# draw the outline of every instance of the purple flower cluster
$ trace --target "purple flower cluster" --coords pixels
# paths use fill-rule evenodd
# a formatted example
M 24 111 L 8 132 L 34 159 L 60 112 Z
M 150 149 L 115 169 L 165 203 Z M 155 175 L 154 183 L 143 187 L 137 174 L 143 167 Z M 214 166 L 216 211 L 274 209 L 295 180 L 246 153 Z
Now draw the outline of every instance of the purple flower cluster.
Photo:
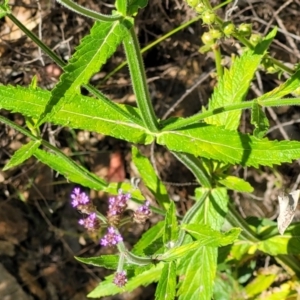
M 101 239 L 100 243 L 101 245 L 106 247 L 107 246 L 113 246 L 124 240 L 123 239 L 121 235 L 120 235 L 114 227 L 109 227 L 106 235 Z
M 115 285 L 117 285 L 119 287 L 123 287 L 127 283 L 127 279 L 126 272 L 124 271 L 120 271 L 122 272 L 118 272 L 115 274 L 114 281 L 113 281 Z
M 91 213 L 84 219 L 80 219 L 78 223 L 83 226 L 88 230 L 92 230 L 99 229 L 100 227 L 100 223 L 97 217 L 96 213 Z
M 150 205 L 150 201 L 146 200 L 144 204 L 145 205 L 140 206 L 134 213 L 134 217 L 133 218 L 135 222 L 140 224 L 145 222 L 149 217 L 151 215 L 151 211 L 149 207 Z
M 86 218 L 80 219 L 78 223 L 83 226 L 87 229 L 89 230 L 93 230 L 97 229 L 101 226 L 100 225 L 99 221 L 95 212 L 95 208 L 91 202 L 87 194 L 83 192 L 81 192 L 80 188 L 75 188 L 72 194 L 71 195 L 72 203 L 71 201 L 72 206 L 82 213 L 88 215 Z
M 123 194 L 122 190 L 120 189 L 119 188 L 118 195 L 109 197 L 109 205 L 107 215 L 108 223 L 112 225 L 117 226 L 119 225 L 120 219 L 123 213 L 126 209 L 128 200 L 131 198 L 131 194 L 127 193 L 128 194 Z
M 71 195 L 72 202 L 71 203 L 74 208 L 83 213 L 88 214 L 95 209 L 94 208 L 94 207 L 90 201 L 90 200 L 87 194 L 83 192 L 81 192 L 80 188 L 75 188 Z

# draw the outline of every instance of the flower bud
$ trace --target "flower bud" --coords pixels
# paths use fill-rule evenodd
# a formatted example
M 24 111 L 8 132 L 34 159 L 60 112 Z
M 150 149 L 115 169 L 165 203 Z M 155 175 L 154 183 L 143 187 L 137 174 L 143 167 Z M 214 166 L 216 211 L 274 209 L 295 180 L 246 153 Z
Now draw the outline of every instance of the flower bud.
M 200 14 L 204 12 L 205 8 L 204 4 L 202 3 L 198 3 L 194 8 L 196 12 Z
M 230 22 L 228 23 L 229 22 L 225 23 L 223 27 L 223 31 L 226 36 L 229 36 L 235 32 L 235 27 L 233 23 Z
M 205 32 L 202 36 L 201 38 L 202 42 L 206 45 L 212 45 L 214 42 L 214 38 L 212 36 L 210 32 Z
M 260 42 L 262 41 L 262 36 L 259 34 L 253 34 L 249 37 L 251 38 L 249 39 L 252 45 L 255 46 Z
M 198 4 L 199 0 L 186 0 L 187 4 L 192 7 L 195 8 Z
M 207 11 L 205 11 L 202 15 L 202 20 L 204 24 L 208 24 L 209 25 L 214 23 L 216 18 L 216 16 L 213 12 Z
M 216 29 L 211 29 L 209 32 L 214 39 L 216 39 L 216 40 L 221 38 L 222 36 L 222 32 L 220 30 Z
M 243 23 L 239 25 L 238 30 L 239 33 L 244 36 L 250 36 L 250 35 L 252 31 L 252 25 L 250 24 Z

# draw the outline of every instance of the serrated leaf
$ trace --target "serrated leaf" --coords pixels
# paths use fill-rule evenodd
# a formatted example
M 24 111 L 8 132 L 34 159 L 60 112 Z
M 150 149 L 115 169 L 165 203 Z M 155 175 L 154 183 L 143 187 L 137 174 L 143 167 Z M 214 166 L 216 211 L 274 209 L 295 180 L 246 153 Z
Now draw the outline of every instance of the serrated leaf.
M 183 224 L 182 227 L 185 230 L 191 235 L 198 241 L 201 241 L 206 242 L 208 238 L 215 241 L 209 243 L 210 246 L 214 246 L 217 247 L 221 246 L 225 246 L 234 242 L 238 237 L 242 229 L 238 228 L 233 228 L 225 233 L 221 233 L 221 232 L 217 230 L 213 230 L 210 226 L 206 225 L 192 224 Z
M 175 298 L 176 290 L 176 266 L 175 262 L 171 262 L 166 264 L 165 264 L 159 281 L 156 289 L 155 298 L 157 300 L 172 300 Z
M 271 238 L 262 241 L 258 243 L 257 248 L 261 251 L 269 255 L 275 256 L 280 255 L 297 255 L 299 254 L 300 244 L 299 235 L 295 236 L 283 235 L 285 236 L 275 236 Z
M 257 98 L 258 103 L 262 105 L 263 105 L 263 102 L 268 100 L 269 99 L 280 99 L 285 96 L 289 94 L 294 92 L 300 85 L 300 69 L 299 69 L 288 80 L 271 91 Z
M 19 165 L 32 156 L 41 143 L 41 141 L 30 141 L 30 142 L 24 145 L 15 152 L 7 164 L 4 166 L 3 171 L 9 170 L 8 169 L 16 166 Z
M 169 244 L 169 246 L 171 246 L 170 243 L 175 243 L 175 242 L 178 238 L 178 226 L 176 214 L 176 207 L 174 203 L 172 201 L 167 212 L 165 219 L 164 233 L 163 237 L 163 241 L 165 245 Z
M 110 102 L 106 99 L 95 99 L 79 95 L 75 95 L 72 102 L 67 103 L 62 110 L 53 115 L 51 119 L 47 119 L 47 121 L 59 125 L 82 129 L 92 131 L 122 139 L 136 143 L 151 143 L 153 138 L 144 127 L 139 117 L 139 110 L 127 105 L 119 105 Z M 47 102 L 50 98 L 50 92 L 39 89 L 33 90 L 28 88 L 5 86 L 0 86 L 0 108 L 11 110 L 33 118 L 38 118 L 44 110 Z
M 225 176 L 225 177 L 218 179 L 218 183 L 222 184 L 223 185 L 228 189 L 237 191 L 242 192 L 249 193 L 253 192 L 254 189 L 253 188 L 249 183 L 241 178 L 239 178 L 235 176 Z
M 218 127 L 198 124 L 174 131 L 165 131 L 159 134 L 157 138 L 157 143 L 166 146 L 173 151 L 186 152 L 197 156 L 201 156 L 226 163 L 235 164 L 240 164 L 244 166 L 252 166 L 257 167 L 260 165 L 271 166 L 285 162 L 289 162 L 300 157 L 300 143 L 295 141 L 271 141 L 267 139 L 258 139 L 249 135 L 231 131 Z
M 145 249 L 162 237 L 164 232 L 164 223 L 166 223 L 162 221 L 160 222 L 159 222 L 148 230 L 149 231 L 146 231 L 135 245 L 133 249 L 133 252 L 137 255 L 144 255 L 145 253 L 144 254 Z
M 101 255 L 103 256 L 84 258 L 75 256 L 75 259 L 81 262 L 86 264 L 91 265 L 98 267 L 103 267 L 107 269 L 117 270 L 118 264 L 120 257 L 119 255 Z M 134 269 L 135 266 L 131 264 L 127 264 L 125 261 L 124 268 L 124 269 L 128 270 L 129 269 Z
M 148 270 L 134 277 L 130 278 L 124 287 L 120 288 L 116 287 L 116 286 L 113 282 L 113 276 L 108 277 L 95 288 L 92 292 L 86 296 L 92 298 L 97 298 L 105 296 L 112 295 L 120 294 L 125 292 L 129 292 L 141 286 L 146 286 L 153 282 L 155 282 L 159 280 L 164 265 L 165 264 L 161 263 Z
M 73 182 L 75 182 L 83 186 L 89 187 L 89 188 L 97 190 L 103 190 L 107 186 L 106 182 L 84 168 L 80 166 L 72 160 L 62 153 L 59 155 L 52 153 L 44 151 L 45 150 L 36 149 L 34 156 L 39 160 L 50 167 L 52 169 L 58 172 L 63 175 L 68 179 Z
M 256 137 L 260 139 L 264 137 L 267 132 L 269 128 L 269 122 L 262 108 L 257 102 L 258 101 L 254 101 L 253 104 L 251 114 L 251 125 L 252 123 L 255 127 L 253 134 Z
M 132 159 L 139 172 L 143 180 L 143 181 L 147 186 L 155 197 L 160 206 L 166 210 L 167 210 L 170 204 L 170 201 L 166 188 L 156 174 L 154 169 L 151 164 L 147 158 L 141 155 L 137 148 L 133 146 L 132 149 Z
M 224 188 L 216 188 L 211 190 L 211 192 L 207 198 L 205 199 L 203 204 L 193 218 L 190 223 L 202 224 L 210 226 L 213 230 L 221 230 L 223 224 L 228 210 L 228 205 L 229 199 L 227 194 L 227 190 Z M 198 188 L 195 195 L 196 199 L 200 199 L 202 194 L 203 188 Z
M 208 247 L 198 245 L 193 251 L 189 251 L 187 255 L 182 259 L 180 261 L 179 272 L 183 277 L 183 281 L 178 291 L 179 299 L 190 300 L 194 300 L 211 299 L 213 288 L 213 284 L 216 272 L 217 258 L 217 247 L 212 246 Z M 225 188 L 217 188 L 212 190 L 208 197 L 204 199 L 203 204 L 194 216 L 191 222 L 198 224 L 207 225 L 211 228 L 219 232 L 222 226 L 228 209 L 227 207 L 229 199 Z M 196 189 L 196 197 L 197 199 L 201 198 L 203 188 Z M 193 243 L 198 243 L 203 245 L 203 241 L 198 241 Z M 216 240 L 214 240 L 211 245 L 215 245 Z
M 81 44 L 76 48 L 76 52 L 64 68 L 65 73 L 61 76 L 60 81 L 53 90 L 51 94 L 51 97 L 46 105 L 42 114 L 38 122 L 40 124 L 43 120 L 44 122 L 47 115 L 49 120 L 51 117 L 64 107 L 65 103 L 72 102 L 74 96 L 80 94 L 80 89 L 81 85 L 88 83 L 92 75 L 101 69 L 101 68 L 107 60 L 115 51 L 118 46 L 126 35 L 127 31 L 124 25 L 118 21 L 113 22 L 95 22 L 91 30 L 90 34 L 86 36 L 81 40 Z
M 253 50 L 246 50 L 238 59 L 237 57 L 229 70 L 225 69 L 224 74 L 218 83 L 210 100 L 209 101 L 209 110 L 213 110 L 226 105 L 240 103 L 244 100 L 254 75 L 267 49 L 276 33 L 276 28 L 273 31 L 269 33 L 263 41 Z M 242 110 L 238 110 L 216 115 L 205 119 L 206 123 L 224 127 L 225 129 L 232 130 L 236 130 L 238 127 Z
M 211 247 L 200 247 L 194 251 L 190 252 L 185 258 L 181 260 L 181 264 L 182 264 L 180 272 L 182 280 L 178 291 L 178 295 L 180 300 L 210 300 L 212 296 L 214 280 L 216 272 L 217 262 L 217 248 Z

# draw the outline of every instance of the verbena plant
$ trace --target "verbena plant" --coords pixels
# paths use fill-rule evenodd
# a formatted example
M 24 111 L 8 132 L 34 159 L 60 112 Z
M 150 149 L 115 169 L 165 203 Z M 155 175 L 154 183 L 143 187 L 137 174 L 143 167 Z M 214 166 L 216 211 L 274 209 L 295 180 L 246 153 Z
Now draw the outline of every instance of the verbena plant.
M 34 79 L 29 87 L 0 86 L 0 108 L 25 115 L 27 129 L 0 115 L 0 121 L 29 137 L 31 141 L 14 153 L 4 170 L 19 165 L 32 156 L 64 176 L 70 181 L 92 189 L 105 191 L 112 195 L 107 216 L 97 212 L 86 194 L 76 187 L 72 195 L 72 205 L 87 216 L 79 222 L 88 229 L 108 228 L 100 243 L 103 247 L 116 245 L 116 254 L 89 258 L 76 258 L 81 262 L 115 270 L 115 274 L 106 278 L 89 296 L 93 298 L 130 291 L 139 286 L 157 282 L 156 299 L 220 299 L 240 299 L 242 294 L 252 298 L 273 285 L 277 274 L 260 274 L 250 283 L 251 271 L 250 262 L 258 251 L 274 257 L 282 266 L 300 277 L 300 265 L 296 255 L 300 250 L 299 225 L 292 225 L 283 236 L 279 236 L 275 222 L 262 222 L 256 228 L 239 216 L 228 194 L 229 190 L 250 193 L 254 190 L 249 183 L 240 178 L 229 175 L 232 166 L 254 167 L 279 165 L 300 158 L 300 143 L 296 141 L 273 141 L 264 137 L 268 129 L 268 121 L 263 108 L 286 105 L 300 105 L 300 98 L 288 97 L 289 93 L 296 93 L 300 83 L 300 71 L 291 69 L 268 55 L 268 48 L 276 35 L 276 28 L 265 36 L 251 34 L 251 25 L 242 23 L 237 29 L 233 23 L 224 21 L 215 14 L 216 7 L 212 7 L 208 0 L 189 0 L 188 4 L 200 14 L 194 21 L 202 19 L 209 29 L 202 37 L 204 44 L 200 51 L 214 51 L 218 82 L 211 96 L 207 107 L 187 118 L 172 117 L 162 121 L 156 117 L 150 98 L 140 49 L 134 27 L 135 16 L 140 8 L 146 7 L 146 0 L 116 0 L 116 10 L 109 16 L 82 7 L 69 0 L 59 0 L 61 4 L 95 21 L 89 35 L 85 36 L 67 65 L 13 16 L 7 3 L 1 5 L 1 16 L 7 16 L 16 24 L 64 70 L 58 84 L 50 91 L 40 89 Z M 41 137 L 39 127 L 46 122 L 62 126 L 96 132 L 123 140 L 133 144 L 149 144 L 156 143 L 165 147 L 192 172 L 200 186 L 195 192 L 195 202 L 185 215 L 180 216 L 164 185 L 159 179 L 147 158 L 142 156 L 136 146 L 132 146 L 132 158 L 145 184 L 155 197 L 158 207 L 151 207 L 139 190 L 133 190 L 129 183 L 108 183 L 81 166 Z M 88 83 L 91 76 L 100 69 L 121 43 L 126 55 L 137 106 L 116 104 Z M 134 201 L 143 205 L 134 213 L 134 221 L 142 222 L 149 217 L 150 211 L 164 215 L 163 220 L 145 232 L 131 251 L 127 249 L 118 230 L 124 221 L 121 217 L 129 201 Z M 273 90 L 251 100 L 245 100 L 255 73 L 259 68 L 290 73 L 290 78 Z M 224 68 L 221 63 L 220 39 L 235 38 L 244 46 L 242 54 L 234 59 L 229 69 Z M 245 109 L 251 110 L 251 122 L 254 127 L 252 135 L 239 132 L 240 116 Z M 296 292 L 292 284 L 272 292 L 282 299 Z M 83 96 L 80 90 L 83 85 L 89 92 L 91 96 Z M 240 275 L 246 268 L 250 269 L 243 281 Z

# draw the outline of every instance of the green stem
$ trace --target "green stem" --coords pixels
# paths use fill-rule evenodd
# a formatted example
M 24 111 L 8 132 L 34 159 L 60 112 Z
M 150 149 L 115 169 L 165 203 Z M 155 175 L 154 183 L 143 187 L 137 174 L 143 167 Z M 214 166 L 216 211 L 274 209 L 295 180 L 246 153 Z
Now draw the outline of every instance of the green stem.
M 253 243 L 259 242 L 259 240 L 255 232 L 251 229 L 246 221 L 238 213 L 232 203 L 229 203 L 229 209 L 226 218 L 229 223 L 234 227 L 238 227 L 242 229 L 241 236 L 244 239 L 248 241 L 255 242 Z
M 107 15 L 91 10 L 80 5 L 70 0 L 55 0 L 59 3 L 69 9 L 77 13 L 87 17 L 98 21 L 107 22 L 112 22 L 120 20 L 124 17 L 123 16 L 118 14 L 114 15 Z
M 209 175 L 202 164 L 202 162 L 196 157 L 190 154 L 176 152 L 172 152 L 172 154 L 188 168 L 195 176 L 197 180 L 203 187 L 207 188 L 211 188 L 212 186 L 210 180 Z
M 218 44 L 213 44 L 211 48 L 213 51 L 215 57 L 216 71 L 217 69 L 218 80 L 220 80 L 223 76 L 223 67 L 221 61 L 222 61 L 220 47 Z
M 141 53 L 143 54 L 144 53 L 150 49 L 168 38 L 176 33 L 192 24 L 201 19 L 201 16 L 199 16 L 183 24 L 171 31 L 159 38 L 145 47 L 141 49 Z M 107 81 L 107 80 L 120 70 L 125 66 L 127 65 L 127 61 L 125 61 L 118 66 L 112 71 L 103 78 L 103 80 L 98 84 L 100 85 Z
M 57 65 L 61 67 L 62 68 L 67 64 L 62 60 L 47 46 L 32 32 L 25 27 L 13 14 L 8 14 L 7 17 L 19 28 L 24 32 L 26 36 L 27 36 L 50 57 L 53 61 L 57 63 Z
M 133 88 L 136 98 L 137 104 L 140 110 L 141 116 L 145 126 L 152 132 L 158 132 L 158 125 L 157 118 L 155 115 L 151 101 L 146 79 L 146 76 L 141 54 L 139 44 L 134 30 L 134 26 L 129 29 L 128 28 L 129 34 L 124 38 L 123 43 L 129 67 Z

